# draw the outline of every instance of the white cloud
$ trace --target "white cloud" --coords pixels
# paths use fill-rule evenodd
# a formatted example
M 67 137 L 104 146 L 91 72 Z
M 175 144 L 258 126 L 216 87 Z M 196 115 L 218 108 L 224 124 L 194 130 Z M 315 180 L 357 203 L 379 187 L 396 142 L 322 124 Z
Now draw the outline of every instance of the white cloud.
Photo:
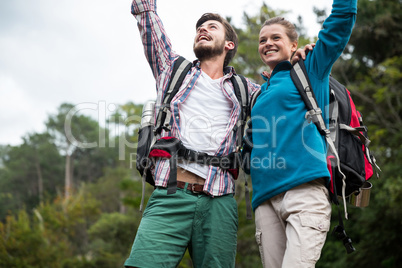
M 0 121 L 2 126 L 0 133 L 0 141 L 6 141 L 3 143 L 16 144 L 22 143 L 20 138 L 31 132 L 35 132 L 45 130 L 42 121 L 46 116 L 46 112 L 38 108 L 43 104 L 33 102 L 31 98 L 25 94 L 25 92 L 16 81 L 9 76 L 0 76 L 0 85 L 2 89 L 0 92 L 1 107 L 0 112 Z

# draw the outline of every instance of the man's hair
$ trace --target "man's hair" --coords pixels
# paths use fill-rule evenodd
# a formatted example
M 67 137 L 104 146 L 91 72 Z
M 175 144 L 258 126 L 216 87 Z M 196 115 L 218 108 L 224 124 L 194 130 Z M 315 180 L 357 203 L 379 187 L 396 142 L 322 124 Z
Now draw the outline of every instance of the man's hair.
M 225 31 L 225 40 L 228 41 L 232 41 L 234 44 L 234 48 L 231 50 L 229 50 L 225 58 L 224 63 L 224 68 L 228 65 L 235 55 L 237 51 L 238 43 L 238 39 L 237 35 L 235 31 L 228 21 L 218 14 L 214 13 L 204 13 L 197 22 L 196 25 L 196 29 L 197 29 L 205 22 L 210 20 L 214 20 L 219 22 L 223 24 Z

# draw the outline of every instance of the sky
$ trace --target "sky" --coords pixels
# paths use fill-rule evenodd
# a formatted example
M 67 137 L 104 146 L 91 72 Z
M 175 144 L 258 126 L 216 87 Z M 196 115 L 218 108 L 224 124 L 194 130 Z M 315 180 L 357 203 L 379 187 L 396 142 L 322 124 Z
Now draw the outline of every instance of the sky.
M 63 103 L 70 103 L 79 107 L 79 112 L 99 120 L 112 113 L 117 105 L 133 102 L 139 104 L 156 98 L 155 82 L 145 58 L 135 19 L 130 12 L 131 0 L 1 0 L 0 5 L 0 145 L 18 145 L 22 143 L 22 137 L 30 133 L 40 133 L 45 131 L 45 122 L 50 115 L 55 115 L 59 106 Z M 195 59 L 192 49 L 196 21 L 204 12 L 213 12 L 232 17 L 232 22 L 237 28 L 242 26 L 243 11 L 252 16 L 256 14 L 264 1 L 254 0 L 237 0 L 225 1 L 207 0 L 191 2 L 187 0 L 158 0 L 158 13 L 162 20 L 176 52 L 191 60 Z M 331 0 L 308 1 L 294 0 L 284 0 L 278 1 L 264 0 L 271 9 L 290 11 L 285 17 L 294 23 L 300 14 L 310 36 L 315 36 L 319 30 L 312 7 L 325 8 L 328 15 L 332 4 Z

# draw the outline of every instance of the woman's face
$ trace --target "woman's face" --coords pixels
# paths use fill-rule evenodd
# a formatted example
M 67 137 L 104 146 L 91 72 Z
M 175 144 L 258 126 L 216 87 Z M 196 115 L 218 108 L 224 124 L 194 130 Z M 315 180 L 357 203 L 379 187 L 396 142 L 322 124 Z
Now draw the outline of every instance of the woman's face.
M 289 61 L 292 55 L 297 49 L 297 41 L 291 41 L 287 35 L 285 27 L 279 24 L 274 24 L 265 26 L 261 30 L 259 36 L 259 46 L 258 50 L 261 58 L 263 62 L 269 66 L 271 70 L 280 62 L 285 61 Z

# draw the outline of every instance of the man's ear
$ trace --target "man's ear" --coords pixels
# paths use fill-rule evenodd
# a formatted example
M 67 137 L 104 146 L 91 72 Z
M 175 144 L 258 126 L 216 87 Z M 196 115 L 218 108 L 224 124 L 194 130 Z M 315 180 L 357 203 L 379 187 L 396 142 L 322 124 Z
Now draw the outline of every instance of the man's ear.
M 228 51 L 234 49 L 235 46 L 234 42 L 230 41 L 225 41 L 225 50 Z

